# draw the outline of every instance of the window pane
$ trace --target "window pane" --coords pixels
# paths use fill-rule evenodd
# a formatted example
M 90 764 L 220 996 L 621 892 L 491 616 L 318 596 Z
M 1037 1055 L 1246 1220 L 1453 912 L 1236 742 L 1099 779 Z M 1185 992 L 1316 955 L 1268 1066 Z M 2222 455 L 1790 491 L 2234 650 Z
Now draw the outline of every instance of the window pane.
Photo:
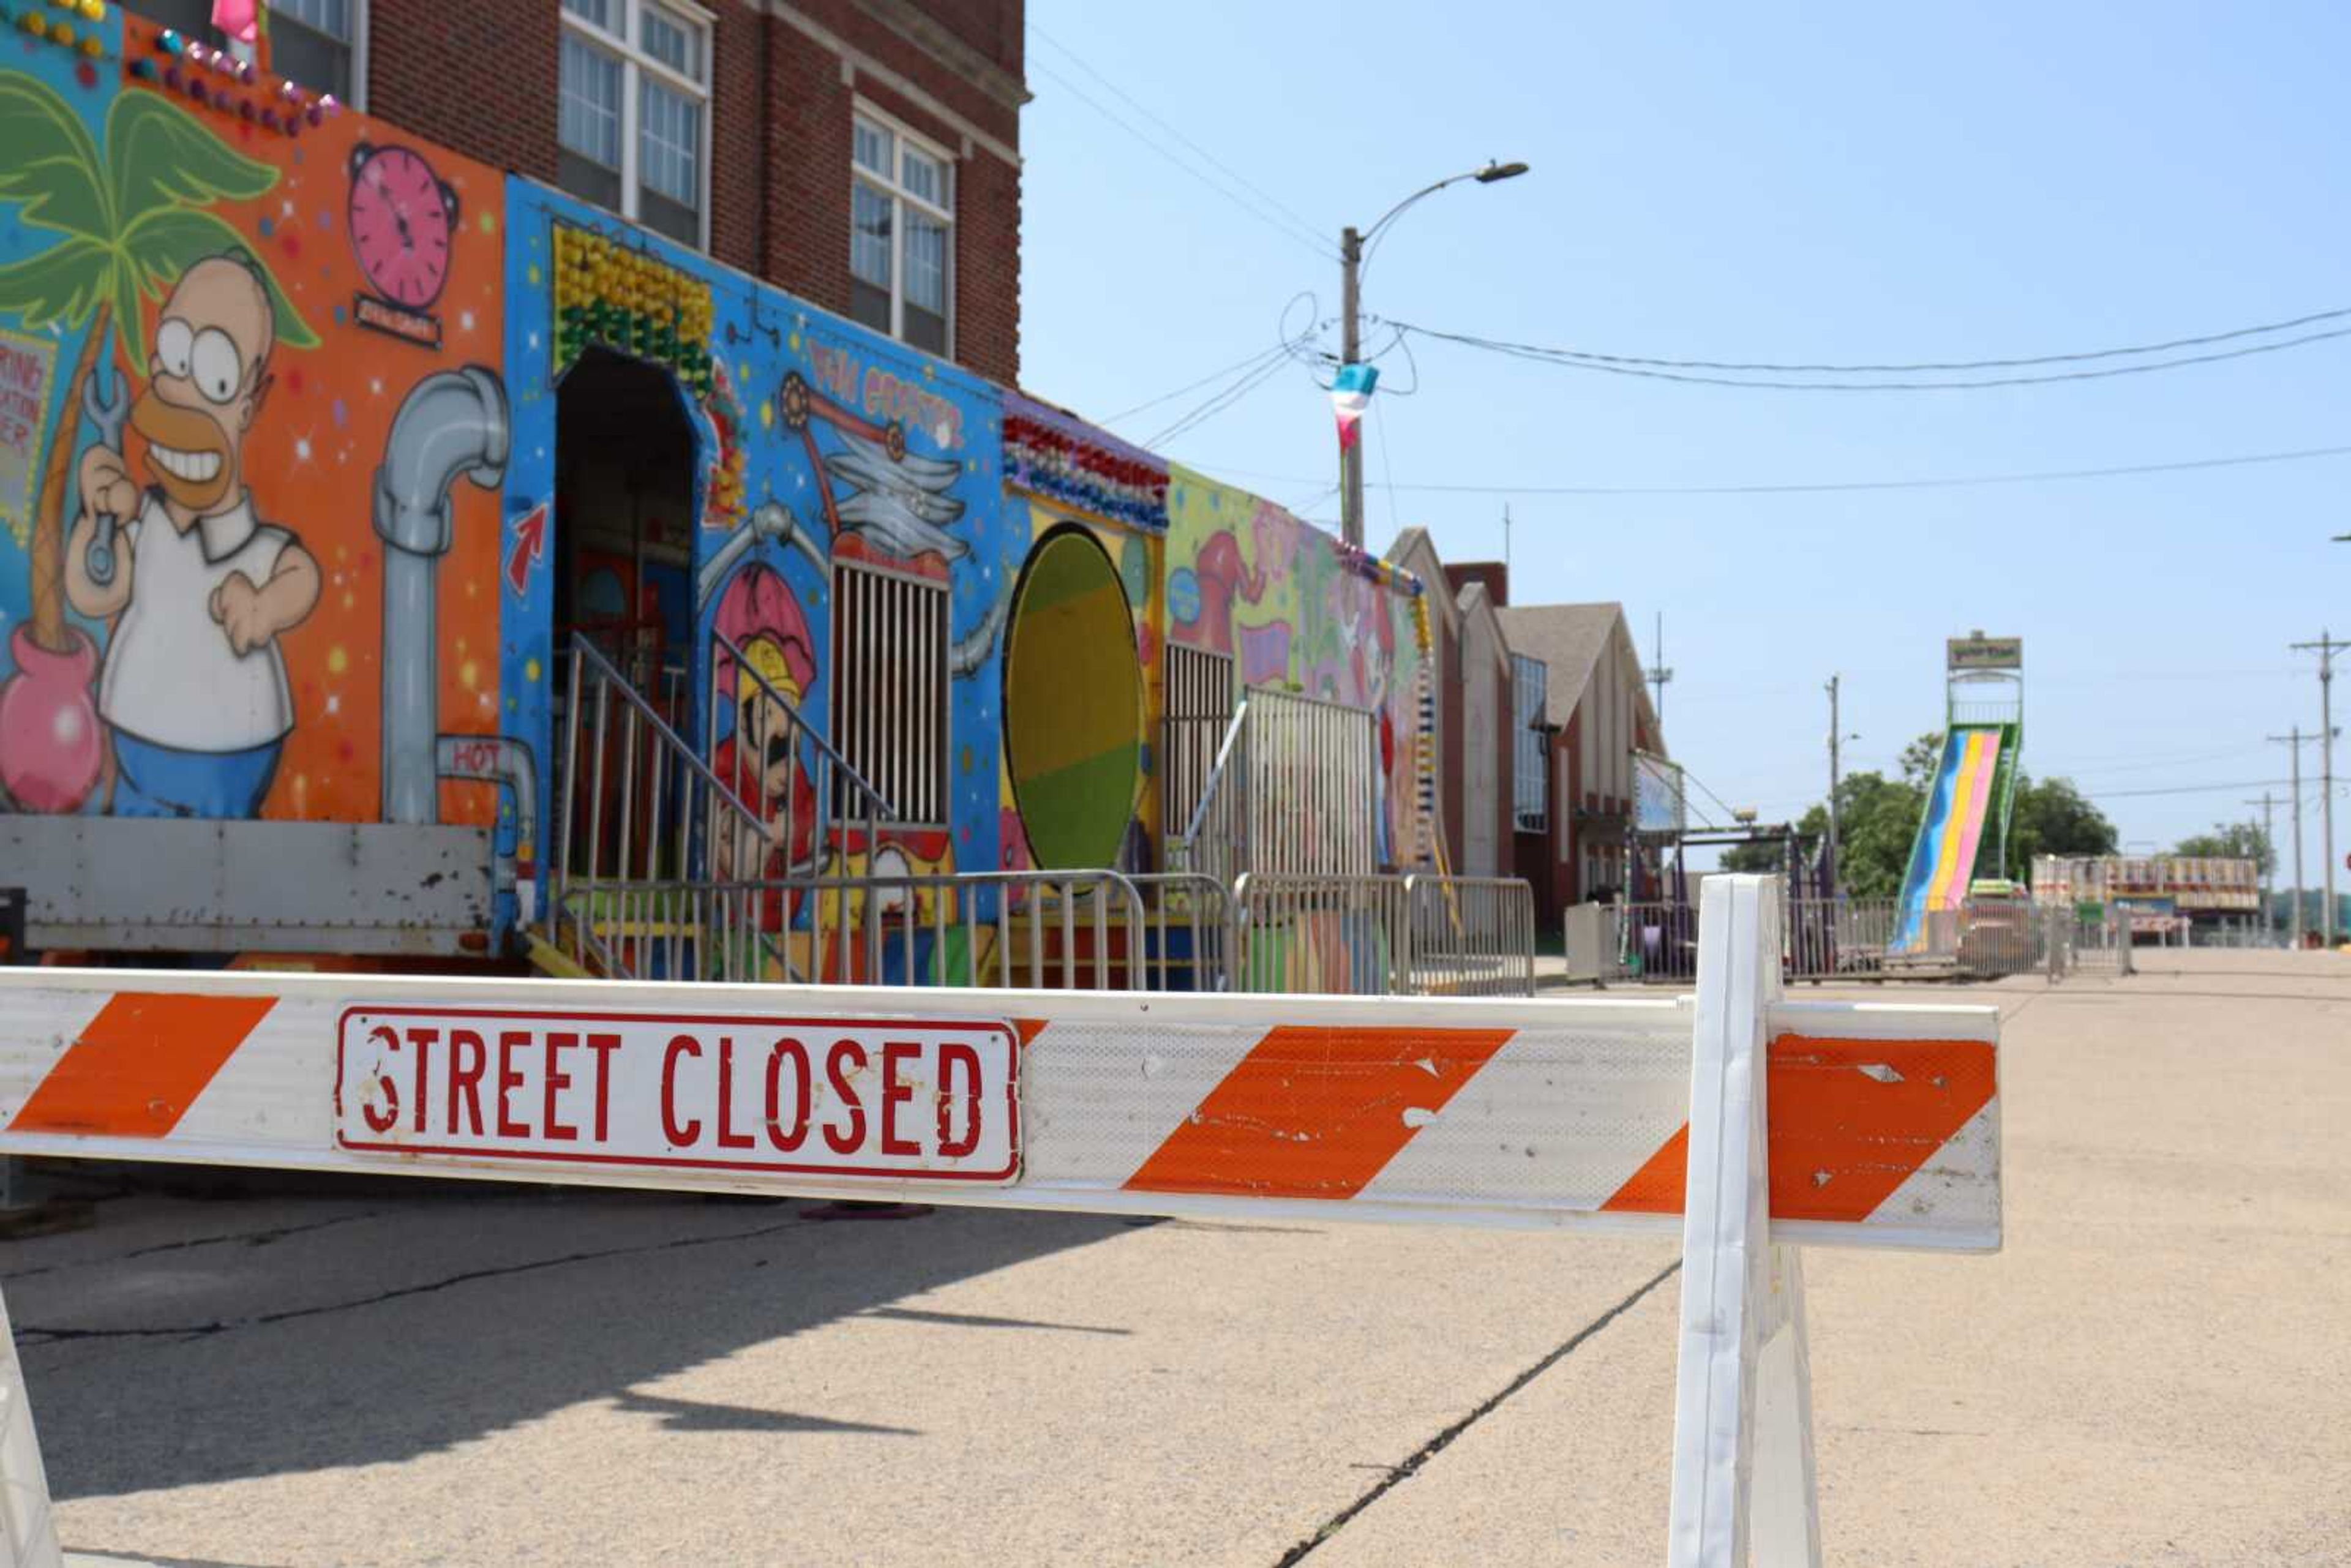
M 853 184 L 852 205 L 852 266 L 853 277 L 887 291 L 893 284 L 893 199 L 862 182 Z
M 649 187 L 640 187 L 639 221 L 645 225 L 687 246 L 700 247 L 701 238 L 698 209 L 694 206 L 673 201 Z
M 620 211 L 622 195 L 621 176 L 617 171 L 565 149 L 559 156 L 558 183 L 565 191 L 595 205 L 615 212 Z
M 166 27 L 176 29 L 190 37 L 214 43 L 223 42 L 214 32 L 210 24 L 211 0 L 124 0 L 125 8 Z
M 908 304 L 944 317 L 946 308 L 947 230 L 946 225 L 909 208 L 906 216 L 905 289 Z
M 862 118 L 854 120 L 853 158 L 858 165 L 887 179 L 892 172 L 893 135 L 885 130 Z
M 648 78 L 643 81 L 640 107 L 639 178 L 645 188 L 692 209 L 699 209 L 699 159 L 701 110 L 698 104 Z
M 944 207 L 948 204 L 945 169 L 938 160 L 908 147 L 903 156 L 903 184 L 908 193 L 933 205 Z
M 852 277 L 850 317 L 855 321 L 885 334 L 891 332 L 891 298 L 888 290 Z
M 616 171 L 621 163 L 621 130 L 620 123 L 622 69 L 620 62 L 569 35 L 561 41 L 559 138 L 564 148 Z
M 563 9 L 609 31 L 614 28 L 613 12 L 622 0 L 563 0 Z
M 331 92 L 346 101 L 351 97 L 351 47 L 287 16 L 278 16 L 269 28 L 271 67 L 275 71 L 311 90 Z
M 350 0 L 269 0 L 270 9 L 281 17 L 291 18 L 336 40 L 348 43 L 351 40 L 350 21 Z M 276 64 L 274 49 L 281 37 L 273 30 L 273 65 L 283 74 L 293 75 Z
M 700 32 L 655 6 L 646 5 L 640 12 L 640 44 L 647 55 L 676 71 L 697 81 L 702 80 Z
M 946 321 L 945 316 L 921 308 L 909 301 L 905 307 L 903 339 L 910 346 L 944 356 L 947 349 Z

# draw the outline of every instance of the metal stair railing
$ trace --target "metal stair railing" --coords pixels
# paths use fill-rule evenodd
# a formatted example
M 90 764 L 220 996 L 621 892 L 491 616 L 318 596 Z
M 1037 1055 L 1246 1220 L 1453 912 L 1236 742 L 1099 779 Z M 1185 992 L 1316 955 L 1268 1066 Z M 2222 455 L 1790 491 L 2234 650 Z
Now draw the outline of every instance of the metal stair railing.
M 810 880 L 839 879 L 860 834 L 869 870 L 885 828 L 902 821 L 893 806 L 803 715 L 797 703 L 751 664 L 737 643 L 714 630 L 705 752 L 742 813 L 737 824 L 714 840 L 708 873 L 713 883 L 761 884 L 769 890 L 760 904 L 771 929 L 789 929 Z M 767 775 L 771 766 L 789 764 L 777 810 L 768 810 Z M 733 714 L 735 727 L 727 744 L 720 740 L 720 714 Z M 785 963 L 786 979 L 808 979 L 796 964 Z M 781 851 L 781 877 L 770 873 L 770 855 Z M 721 746 L 731 743 L 731 762 L 720 762 Z
M 546 939 L 562 956 L 615 977 L 684 977 L 703 973 L 708 956 L 761 945 L 757 895 L 709 885 L 705 859 L 710 841 L 765 829 L 645 696 L 588 637 L 575 631 L 569 649 L 559 824 L 545 925 Z
M 1202 875 L 1228 888 L 1247 866 L 1246 753 L 1251 699 L 1245 695 L 1229 719 L 1197 802 L 1181 834 L 1170 843 L 1166 861 L 1171 873 Z

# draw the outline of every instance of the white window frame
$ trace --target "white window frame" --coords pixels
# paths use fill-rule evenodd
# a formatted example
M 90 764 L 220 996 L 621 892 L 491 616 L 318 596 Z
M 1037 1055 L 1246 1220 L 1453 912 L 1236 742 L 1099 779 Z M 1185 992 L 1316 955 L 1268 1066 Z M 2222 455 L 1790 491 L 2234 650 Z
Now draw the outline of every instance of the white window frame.
M 949 360 L 955 357 L 957 322 L 957 222 L 954 204 L 960 197 L 963 177 L 960 159 L 937 141 L 914 130 L 862 97 L 853 98 L 850 168 L 852 188 L 861 182 L 893 200 L 890 337 L 904 343 L 907 226 L 903 219 L 903 208 L 909 205 L 946 225 L 946 343 L 939 355 Z M 909 193 L 903 184 L 903 163 L 893 155 L 891 177 L 886 180 L 860 164 L 855 158 L 854 122 L 861 118 L 894 135 L 901 149 L 908 145 L 938 162 L 946 171 L 949 204 L 946 208 Z
M 715 123 L 709 78 L 715 74 L 716 14 L 694 0 L 608 0 L 619 12 L 620 35 L 597 26 L 557 0 L 563 31 L 621 63 L 621 216 L 634 224 L 642 221 L 639 213 L 642 75 L 649 74 L 658 82 L 695 99 L 701 110 L 696 164 L 697 250 L 710 249 L 712 155 Z M 639 16 L 650 8 L 700 34 L 703 80 L 696 81 L 645 53 L 640 42 Z

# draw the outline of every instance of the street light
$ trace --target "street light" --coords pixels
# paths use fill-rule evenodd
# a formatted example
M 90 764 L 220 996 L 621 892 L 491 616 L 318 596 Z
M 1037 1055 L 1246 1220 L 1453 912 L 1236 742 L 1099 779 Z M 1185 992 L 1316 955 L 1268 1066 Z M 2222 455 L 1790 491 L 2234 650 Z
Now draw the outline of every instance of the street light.
M 1452 184 L 1468 181 L 1488 185 L 1529 172 L 1529 165 L 1522 162 L 1490 162 L 1482 167 L 1447 177 L 1416 191 L 1393 206 L 1366 229 L 1343 228 L 1342 241 L 1343 287 L 1342 291 L 1343 364 L 1355 364 L 1360 351 L 1359 278 L 1371 248 L 1399 214 L 1420 200 Z M 1360 439 L 1343 443 L 1342 516 L 1343 538 L 1348 544 L 1362 549 L 1364 538 L 1362 448 Z

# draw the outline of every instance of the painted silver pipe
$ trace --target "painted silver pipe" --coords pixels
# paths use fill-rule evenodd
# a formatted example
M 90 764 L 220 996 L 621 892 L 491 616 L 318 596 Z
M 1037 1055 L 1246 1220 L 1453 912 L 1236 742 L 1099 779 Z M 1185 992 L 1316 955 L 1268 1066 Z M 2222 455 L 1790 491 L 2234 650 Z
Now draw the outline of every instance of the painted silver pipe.
M 538 790 L 534 757 L 528 746 L 510 737 L 465 735 L 442 735 L 435 747 L 435 772 L 441 778 L 496 782 L 509 790 L 515 806 L 517 835 L 515 855 L 499 857 L 494 870 L 494 891 L 514 890 L 517 899 L 517 925 L 530 925 L 536 915 L 538 866 L 541 851 L 537 822 Z
M 510 423 L 504 388 L 496 374 L 477 365 L 429 375 L 411 388 L 395 416 L 373 491 L 373 526 L 385 549 L 383 611 L 382 817 L 391 823 L 429 823 L 436 819 L 437 640 L 435 590 L 436 561 L 450 549 L 455 535 L 448 491 L 462 474 L 482 488 L 495 487 L 503 478 L 510 444 Z
M 820 538 L 803 526 L 786 504 L 770 499 L 754 509 L 749 519 L 714 551 L 700 570 L 697 580 L 697 604 L 706 606 L 749 549 L 761 539 L 773 539 L 785 549 L 799 549 L 820 572 L 830 569 L 826 550 Z

